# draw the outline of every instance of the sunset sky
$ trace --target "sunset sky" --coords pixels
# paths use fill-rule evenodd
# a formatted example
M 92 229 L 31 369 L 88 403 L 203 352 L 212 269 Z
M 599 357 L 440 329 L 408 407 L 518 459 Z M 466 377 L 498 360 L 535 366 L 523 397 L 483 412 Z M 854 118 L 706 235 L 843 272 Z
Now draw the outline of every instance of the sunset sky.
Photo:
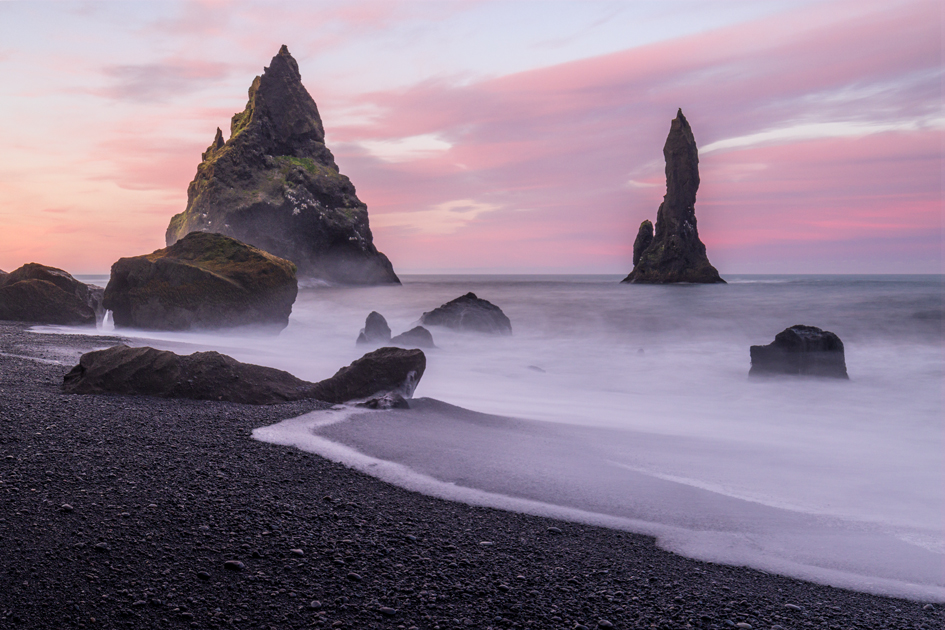
M 332 153 L 368 207 L 376 246 L 390 257 L 397 272 L 628 273 L 635 230 L 643 219 L 654 219 L 665 188 L 662 147 L 676 109 L 683 108 L 700 148 L 699 230 L 713 264 L 725 273 L 941 273 L 943 269 L 943 11 L 941 2 L 670 1 L 642 2 L 473 1 L 375 2 L 0 2 L 0 268 L 8 271 L 32 260 L 78 273 L 105 273 L 116 259 L 162 248 L 167 222 L 186 205 L 186 188 L 218 125 L 228 137 L 230 117 L 245 106 L 247 87 L 284 43 L 298 62 L 304 84 L 318 104 Z

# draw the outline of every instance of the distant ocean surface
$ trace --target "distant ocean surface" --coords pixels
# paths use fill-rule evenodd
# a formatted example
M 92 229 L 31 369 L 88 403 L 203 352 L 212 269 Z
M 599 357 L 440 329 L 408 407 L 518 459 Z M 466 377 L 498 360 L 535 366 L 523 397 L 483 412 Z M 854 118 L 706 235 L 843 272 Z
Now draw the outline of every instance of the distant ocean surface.
M 247 333 L 161 333 L 118 331 L 146 343 L 184 353 L 213 348 L 241 360 L 282 368 L 306 380 L 322 380 L 364 353 L 353 343 L 370 310 L 382 312 L 396 335 L 412 327 L 422 313 L 470 291 L 500 306 L 513 323 L 512 337 L 492 337 L 431 328 L 438 349 L 427 352 L 427 366 L 410 411 L 374 412 L 346 409 L 311 414 L 255 431 L 256 438 L 307 449 L 397 484 L 441 497 L 654 534 L 664 548 L 701 559 L 746 566 L 869 592 L 945 602 L 945 466 L 943 276 L 726 276 L 728 285 L 622 286 L 617 276 L 402 276 L 403 286 L 362 288 L 302 287 L 287 329 L 275 337 Z M 771 343 L 776 333 L 793 324 L 813 325 L 837 333 L 845 344 L 849 381 L 795 377 L 748 379 L 750 345 Z M 42 327 L 35 330 L 78 332 L 69 328 Z

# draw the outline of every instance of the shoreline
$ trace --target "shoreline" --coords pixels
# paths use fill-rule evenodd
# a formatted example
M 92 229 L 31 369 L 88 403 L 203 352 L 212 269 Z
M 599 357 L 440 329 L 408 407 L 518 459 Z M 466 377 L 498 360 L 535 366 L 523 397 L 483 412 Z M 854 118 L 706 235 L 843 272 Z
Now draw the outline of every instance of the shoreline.
M 114 343 L 118 336 L 40 335 L 27 332 L 29 325 L 2 323 L 0 327 L 0 570 L 0 626 L 18 628 L 78 627 L 97 628 L 223 627 L 238 628 L 364 627 L 593 628 L 603 619 L 616 628 L 728 628 L 743 622 L 754 628 L 941 628 L 945 623 L 942 606 L 848 591 L 748 569 L 691 560 L 659 549 L 649 536 L 446 501 L 410 492 L 306 452 L 253 440 L 252 430 L 325 406 L 313 401 L 259 407 L 229 403 L 118 396 L 75 396 L 59 393 L 61 378 L 83 352 Z M 227 560 L 243 562 L 242 571 L 224 569 Z

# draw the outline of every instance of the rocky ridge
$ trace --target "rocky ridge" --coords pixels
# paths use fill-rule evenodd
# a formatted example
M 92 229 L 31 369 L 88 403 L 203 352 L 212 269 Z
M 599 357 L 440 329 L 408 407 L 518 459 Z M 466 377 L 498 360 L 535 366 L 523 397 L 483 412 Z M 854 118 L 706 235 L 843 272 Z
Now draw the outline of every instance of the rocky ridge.
M 220 128 L 203 156 L 195 177 L 188 188 L 188 203 L 184 212 L 172 217 L 165 236 L 168 246 L 195 230 L 223 233 L 296 263 L 300 275 L 343 284 L 369 284 L 400 283 L 389 260 L 374 247 L 366 205 L 357 198 L 354 185 L 340 171 L 324 141 L 325 131 L 315 102 L 302 84 L 298 64 L 284 45 L 261 76 L 256 77 L 249 90 L 249 99 L 244 111 L 232 117 L 229 140 L 224 141 Z

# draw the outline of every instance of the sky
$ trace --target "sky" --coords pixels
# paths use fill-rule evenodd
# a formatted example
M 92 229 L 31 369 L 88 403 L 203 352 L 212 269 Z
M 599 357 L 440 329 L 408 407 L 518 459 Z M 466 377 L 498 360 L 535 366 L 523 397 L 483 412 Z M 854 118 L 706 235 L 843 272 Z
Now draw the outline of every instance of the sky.
M 699 145 L 701 182 L 696 205 L 699 233 L 719 273 L 943 273 L 943 7 L 939 1 L 543 1 L 147 2 L 0 2 L 0 270 L 38 261 L 78 274 L 106 273 L 116 259 L 161 249 L 169 218 L 186 207 L 186 188 L 218 126 L 228 137 L 229 118 L 245 106 L 247 88 L 284 43 L 289 48 L 323 119 L 327 144 L 367 205 L 376 247 L 388 255 L 398 273 L 629 273 L 633 240 L 641 220 L 653 220 L 665 190 L 662 150 L 672 117 L 682 107 Z

